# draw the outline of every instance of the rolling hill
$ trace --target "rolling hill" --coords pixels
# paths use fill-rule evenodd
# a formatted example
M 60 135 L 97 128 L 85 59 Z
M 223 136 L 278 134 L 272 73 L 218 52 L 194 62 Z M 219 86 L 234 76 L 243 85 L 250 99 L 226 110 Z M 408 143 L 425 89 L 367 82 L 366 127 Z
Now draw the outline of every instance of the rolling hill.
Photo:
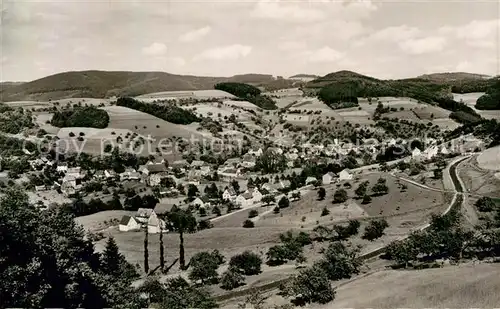
M 75 71 L 56 74 L 32 81 L 16 85 L 9 85 L 0 89 L 0 101 L 43 100 L 51 100 L 78 97 L 101 98 L 116 96 L 135 96 L 143 94 L 163 91 L 212 89 L 215 84 L 222 82 L 237 82 L 255 84 L 263 84 L 274 81 L 273 75 L 255 74 L 247 74 L 230 77 L 204 77 L 185 75 L 178 75 L 162 72 L 137 72 L 115 71 Z

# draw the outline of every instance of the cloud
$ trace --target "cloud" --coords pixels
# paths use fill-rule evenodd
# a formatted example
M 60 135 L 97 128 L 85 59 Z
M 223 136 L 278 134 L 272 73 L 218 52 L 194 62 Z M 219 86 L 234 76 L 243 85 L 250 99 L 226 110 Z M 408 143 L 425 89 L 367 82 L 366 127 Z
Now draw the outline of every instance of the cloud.
M 288 21 L 295 22 L 307 22 L 319 20 L 325 18 L 324 12 L 316 9 L 309 8 L 303 5 L 293 4 L 282 4 L 284 3 L 276 0 L 272 1 L 260 0 L 256 5 L 254 9 L 251 13 L 251 16 L 258 18 L 267 19 Z
M 305 53 L 306 56 L 309 62 L 334 62 L 339 60 L 343 58 L 344 54 L 338 51 L 327 46 L 324 47 L 313 51 L 309 51 Z
M 184 42 L 190 42 L 195 41 L 207 35 L 212 30 L 210 26 L 207 26 L 185 33 L 179 37 L 179 41 Z
M 466 44 L 472 47 L 481 48 L 491 48 L 496 47 L 500 38 L 499 36 L 500 26 L 500 19 L 492 19 L 490 20 L 474 20 L 462 26 L 445 26 L 440 28 L 438 32 L 445 35 L 450 35 L 457 39 L 465 41 Z
M 306 45 L 304 42 L 300 41 L 283 41 L 285 42 L 278 43 L 278 48 L 281 50 L 287 51 L 288 50 L 298 50 L 302 49 L 306 47 Z
M 369 0 L 354 0 L 347 2 L 328 0 L 320 0 L 304 2 L 294 1 L 289 2 L 277 0 L 260 0 L 251 12 L 251 16 L 257 18 L 290 22 L 315 22 L 330 19 L 338 19 L 353 20 L 366 18 L 378 8 Z
M 382 41 L 390 41 L 397 42 L 403 40 L 407 40 L 415 37 L 422 33 L 418 28 L 414 27 L 410 27 L 406 25 L 402 25 L 398 26 L 389 27 L 382 29 L 374 33 L 368 37 L 369 40 Z
M 251 46 L 242 45 L 238 44 L 232 44 L 234 45 L 223 46 L 212 48 L 204 51 L 195 57 L 197 59 L 223 60 L 233 60 L 246 57 L 250 54 L 252 50 Z
M 442 51 L 446 44 L 446 39 L 442 37 L 433 36 L 435 37 L 430 37 L 415 39 L 411 39 L 401 42 L 399 45 L 400 48 L 407 53 L 414 55 L 417 55 Z
M 150 45 L 146 47 L 142 48 L 142 53 L 145 55 L 153 56 L 164 55 L 167 50 L 166 44 L 155 42 Z

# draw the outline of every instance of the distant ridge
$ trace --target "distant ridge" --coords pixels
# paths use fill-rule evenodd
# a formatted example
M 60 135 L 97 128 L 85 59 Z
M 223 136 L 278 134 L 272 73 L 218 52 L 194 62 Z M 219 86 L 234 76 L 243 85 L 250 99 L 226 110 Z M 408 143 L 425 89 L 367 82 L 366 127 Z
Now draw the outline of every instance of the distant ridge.
M 163 72 L 140 72 L 118 71 L 104 71 L 93 70 L 89 71 L 75 71 L 59 73 L 29 82 L 15 85 L 7 84 L 0 89 L 0 101 L 41 100 L 45 101 L 50 99 L 54 100 L 66 98 L 80 97 L 101 98 L 116 96 L 135 96 L 148 93 L 165 91 L 188 90 L 201 90 L 212 89 L 217 83 L 230 81 L 253 84 L 264 84 L 275 80 L 272 75 L 264 74 L 243 74 L 230 77 L 209 77 L 185 75 L 179 75 Z
M 289 77 L 290 79 L 295 78 L 316 78 L 320 77 L 318 75 L 308 74 L 297 74 Z
M 493 77 L 491 76 L 481 74 L 462 72 L 446 72 L 444 73 L 437 73 L 425 74 L 418 77 L 419 78 L 432 80 L 437 81 L 454 81 L 458 80 L 477 79 L 488 79 Z

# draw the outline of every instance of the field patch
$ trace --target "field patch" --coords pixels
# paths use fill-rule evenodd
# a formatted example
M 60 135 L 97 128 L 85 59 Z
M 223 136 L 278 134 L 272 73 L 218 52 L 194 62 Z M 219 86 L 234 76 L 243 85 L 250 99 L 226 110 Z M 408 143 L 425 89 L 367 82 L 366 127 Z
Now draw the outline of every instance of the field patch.
M 489 170 L 500 170 L 500 146 L 495 146 L 497 147 L 490 148 L 485 150 L 482 154 L 478 156 L 477 160 L 479 167 Z
M 151 102 L 155 100 L 183 99 L 189 98 L 200 99 L 223 98 L 235 98 L 235 96 L 227 92 L 219 90 L 211 89 L 213 90 L 206 90 L 184 91 L 172 91 L 160 92 L 145 94 L 135 97 L 138 100 L 145 102 Z

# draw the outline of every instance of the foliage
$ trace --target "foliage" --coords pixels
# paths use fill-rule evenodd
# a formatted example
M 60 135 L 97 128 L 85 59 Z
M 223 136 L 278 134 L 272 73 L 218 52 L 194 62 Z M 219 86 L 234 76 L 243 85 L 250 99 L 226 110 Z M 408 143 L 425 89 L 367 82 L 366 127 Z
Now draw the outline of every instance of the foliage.
M 356 194 L 358 198 L 365 196 L 368 188 L 369 182 L 367 181 L 365 181 L 360 184 L 359 185 L 355 191 L 355 195 Z
M 348 247 L 338 240 L 330 244 L 326 250 L 322 259 L 315 264 L 324 270 L 329 280 L 337 280 L 349 278 L 354 274 L 359 274 L 359 269 L 362 263 L 358 258 L 359 252 L 359 248 L 352 248 Z
M 261 202 L 267 205 L 271 205 L 270 204 L 275 202 L 275 197 L 271 195 L 266 195 L 262 197 Z
M 348 197 L 346 190 L 342 189 L 339 189 L 335 191 L 333 201 L 335 203 L 341 203 L 347 201 Z
M 3 132 L 13 134 L 17 134 L 21 132 L 26 128 L 33 128 L 34 126 L 32 114 L 30 111 L 26 111 L 21 107 L 14 109 L 6 105 L 0 103 L 0 131 Z
M 321 187 L 318 190 L 318 200 L 324 200 L 325 196 L 326 196 L 326 192 L 325 188 Z
M 284 154 L 276 154 L 271 151 L 266 149 L 261 156 L 258 157 L 255 164 L 255 170 L 260 171 L 264 174 L 276 173 L 284 171 L 286 167 L 286 160 Z
M 214 88 L 220 90 L 225 91 L 234 95 L 242 99 L 250 102 L 263 109 L 267 109 L 269 110 L 277 108 L 275 104 L 272 99 L 266 96 L 262 95 L 259 89 L 251 85 L 242 83 L 230 82 L 223 83 L 215 84 Z
M 475 205 L 477 209 L 481 212 L 490 212 L 496 209 L 496 203 L 489 197 L 482 197 L 476 201 Z
M 371 196 L 367 195 L 364 195 L 362 200 L 362 204 L 369 204 L 372 200 Z
M 362 237 L 364 239 L 366 239 L 372 241 L 384 235 L 384 231 L 389 225 L 385 219 L 381 219 L 379 220 L 372 220 L 368 226 L 366 226 L 364 233 Z
M 355 93 L 353 93 L 349 87 L 345 87 L 345 85 L 340 85 L 331 85 L 321 88 L 318 94 L 318 98 L 326 104 L 333 109 L 345 108 L 349 107 L 358 106 L 358 99 Z
M 475 107 L 480 110 L 500 110 L 500 79 L 497 78 L 493 85 L 486 90 L 486 93 L 477 100 Z
M 284 196 L 279 200 L 278 205 L 280 209 L 281 207 L 281 209 L 289 207 L 290 203 L 288 198 L 285 196 Z
M 223 273 L 221 279 L 221 288 L 225 289 L 226 290 L 231 290 L 236 288 L 244 284 L 244 277 L 238 272 L 233 270 L 233 269 L 229 269 Z
M 326 216 L 330 214 L 330 212 L 326 207 L 326 205 L 322 210 L 320 217 L 321 216 Z
M 130 285 L 135 275 L 132 268 L 117 251 L 112 241 L 108 241 L 103 256 L 95 252 L 91 241 L 85 237 L 83 228 L 77 226 L 72 217 L 63 211 L 56 209 L 41 212 L 28 203 L 28 197 L 22 192 L 10 189 L 0 200 L 0 267 L 3 276 L 0 297 L 3 307 L 53 308 L 57 307 L 70 308 L 97 308 L 112 307 L 143 308 L 148 305 L 141 301 Z
M 472 114 L 464 111 L 455 111 L 457 112 L 452 112 L 448 117 L 460 123 L 465 124 L 473 124 L 478 123 L 482 120 L 480 116 L 476 114 Z
M 341 240 L 345 240 L 352 236 L 358 234 L 360 226 L 360 222 L 357 220 L 349 220 L 349 222 L 348 226 L 338 225 L 334 225 L 333 227 L 333 231 L 335 231 L 337 235 L 336 239 Z
M 244 251 L 243 253 L 235 255 L 236 256 L 231 257 L 229 264 L 231 268 L 232 267 L 237 271 L 245 275 L 255 275 L 260 273 L 261 269 L 262 260 L 259 255 L 249 251 Z
M 87 106 L 83 107 L 76 107 L 72 110 L 56 111 L 53 116 L 51 120 L 51 125 L 58 127 L 82 127 L 103 128 L 107 128 L 109 121 L 109 115 L 105 110 L 99 109 L 93 106 Z
M 195 122 L 199 122 L 202 120 L 192 112 L 188 110 L 179 107 L 172 104 L 167 104 L 145 103 L 136 100 L 132 98 L 122 97 L 117 100 L 117 105 L 126 107 L 146 113 L 154 116 L 169 122 L 177 124 L 189 124 Z
M 314 266 L 300 271 L 298 275 L 294 276 L 284 292 L 287 296 L 295 296 L 298 303 L 316 303 L 325 304 L 331 301 L 335 298 L 335 291 L 331 286 L 327 276 L 325 274 L 324 270 L 316 266 Z
M 175 231 L 179 233 L 180 244 L 179 245 L 179 263 L 181 269 L 185 269 L 184 241 L 184 233 L 191 233 L 196 231 L 197 224 L 196 220 L 190 212 L 186 210 L 178 209 L 176 211 L 172 211 L 167 214 L 167 218 L 170 225 L 170 229 Z
M 376 195 L 383 195 L 388 193 L 389 189 L 386 184 L 386 179 L 382 178 L 380 178 L 376 181 L 378 182 L 372 187 L 372 192 Z
M 250 210 L 248 214 L 248 218 L 252 218 L 257 217 L 259 213 L 258 214 L 258 210 L 254 209 Z
M 202 284 L 206 282 L 215 282 L 218 277 L 217 269 L 220 264 L 219 258 L 211 253 L 205 251 L 196 253 L 191 259 L 189 265 L 191 270 L 189 274 L 189 279 L 193 281 L 201 280 Z
M 189 284 L 186 280 L 181 277 L 171 278 L 166 283 L 161 283 L 156 280 L 148 280 L 144 285 L 140 287 L 139 291 L 149 296 L 149 299 L 151 303 L 159 304 L 159 308 L 164 309 L 187 309 L 191 308 L 208 309 L 217 308 L 218 306 L 214 299 L 212 299 L 208 291 Z
M 255 225 L 253 221 L 248 219 L 244 221 L 242 226 L 244 227 L 242 228 L 251 228 L 255 227 Z

